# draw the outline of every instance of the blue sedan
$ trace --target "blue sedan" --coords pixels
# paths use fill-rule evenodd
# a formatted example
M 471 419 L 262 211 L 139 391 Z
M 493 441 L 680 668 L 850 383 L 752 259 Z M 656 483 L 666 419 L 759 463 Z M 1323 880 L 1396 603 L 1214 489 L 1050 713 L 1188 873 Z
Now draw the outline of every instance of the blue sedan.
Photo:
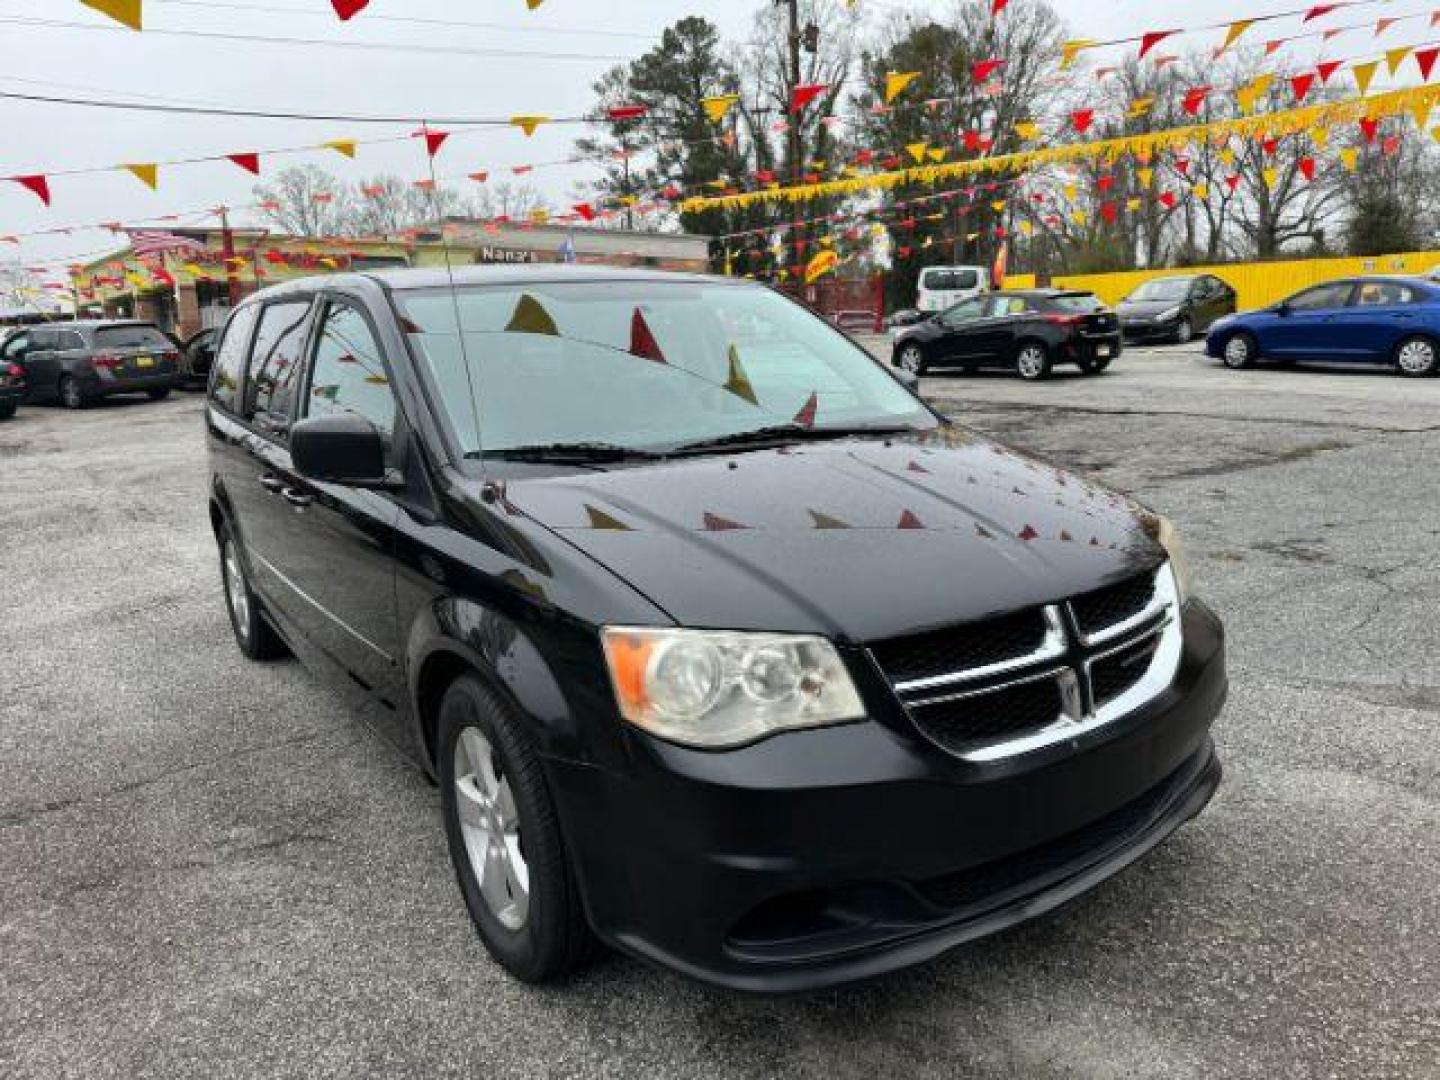
M 1348 362 L 1395 366 L 1404 376 L 1433 376 L 1440 368 L 1440 283 L 1405 277 L 1368 277 L 1335 281 L 1310 287 L 1271 307 L 1223 318 L 1211 325 L 1206 340 L 1206 355 L 1222 359 L 1227 368 L 1248 368 L 1258 360 Z

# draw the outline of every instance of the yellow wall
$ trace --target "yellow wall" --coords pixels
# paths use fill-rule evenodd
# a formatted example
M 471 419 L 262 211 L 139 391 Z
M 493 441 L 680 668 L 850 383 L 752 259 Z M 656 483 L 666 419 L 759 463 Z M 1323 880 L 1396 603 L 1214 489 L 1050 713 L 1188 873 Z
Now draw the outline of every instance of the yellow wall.
M 1144 281 L 1157 277 L 1196 273 L 1211 273 L 1230 284 L 1238 293 L 1238 308 L 1243 311 L 1263 307 L 1284 298 L 1309 285 L 1335 278 L 1367 274 L 1422 274 L 1440 264 L 1440 252 L 1431 251 L 1358 258 L 1316 259 L 1222 265 L 1084 275 L 1058 275 L 1051 282 L 1057 287 L 1092 291 L 1108 304 L 1113 305 Z M 1026 287 L 1020 283 L 1021 275 L 1006 279 L 1007 287 Z

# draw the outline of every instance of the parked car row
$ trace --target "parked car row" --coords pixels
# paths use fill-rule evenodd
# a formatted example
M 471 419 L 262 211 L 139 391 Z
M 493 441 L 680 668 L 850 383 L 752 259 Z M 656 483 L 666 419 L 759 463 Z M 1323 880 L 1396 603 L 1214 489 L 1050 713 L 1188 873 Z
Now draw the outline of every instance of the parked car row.
M 891 316 L 892 364 L 916 376 L 940 368 L 1005 368 L 1033 381 L 1047 377 L 1057 365 L 1072 364 L 1091 376 L 1103 372 L 1127 344 L 1170 341 L 1185 344 L 1204 331 L 1206 353 L 1234 369 L 1248 368 L 1261 361 L 1385 364 L 1410 377 L 1440 373 L 1440 280 L 1431 277 L 1357 277 L 1314 285 L 1261 310 L 1236 314 L 1236 290 L 1212 274 L 1157 277 L 1139 286 L 1110 312 L 1092 292 L 1060 289 L 1004 290 L 972 297 L 933 314 L 906 310 Z
M 0 420 L 12 417 L 21 403 L 58 403 L 77 410 L 109 396 L 144 393 L 156 401 L 165 399 L 176 386 L 205 386 L 213 362 L 215 330 L 204 330 L 182 343 L 151 323 L 125 320 L 85 320 L 20 327 L 0 336 Z

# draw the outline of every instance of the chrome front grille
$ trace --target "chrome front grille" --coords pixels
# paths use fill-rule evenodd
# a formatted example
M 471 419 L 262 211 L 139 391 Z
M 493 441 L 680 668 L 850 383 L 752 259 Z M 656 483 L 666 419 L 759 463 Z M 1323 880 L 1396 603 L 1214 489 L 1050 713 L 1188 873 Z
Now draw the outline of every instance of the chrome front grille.
M 911 636 L 871 645 L 872 658 L 887 676 L 918 731 L 942 749 L 971 761 L 995 761 L 1076 737 L 1119 718 L 1160 694 L 1173 680 L 1181 647 L 1179 599 L 1172 570 L 1167 566 L 1059 603 L 931 634 Z

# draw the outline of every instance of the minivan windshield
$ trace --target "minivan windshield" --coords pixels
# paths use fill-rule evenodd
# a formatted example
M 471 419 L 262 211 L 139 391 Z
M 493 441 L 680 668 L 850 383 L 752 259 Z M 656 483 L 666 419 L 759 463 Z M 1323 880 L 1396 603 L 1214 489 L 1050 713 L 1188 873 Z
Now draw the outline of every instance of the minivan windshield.
M 1184 300 L 1188 295 L 1193 278 L 1183 277 L 1155 279 L 1144 283 L 1134 290 L 1127 299 L 1135 301 L 1173 301 Z
M 397 291 L 395 297 L 402 322 L 466 456 L 498 455 L 536 446 L 657 452 L 778 429 L 820 433 L 827 429 L 931 429 L 937 418 L 858 346 L 801 306 L 761 286 L 696 282 L 610 281 L 483 285 Z

